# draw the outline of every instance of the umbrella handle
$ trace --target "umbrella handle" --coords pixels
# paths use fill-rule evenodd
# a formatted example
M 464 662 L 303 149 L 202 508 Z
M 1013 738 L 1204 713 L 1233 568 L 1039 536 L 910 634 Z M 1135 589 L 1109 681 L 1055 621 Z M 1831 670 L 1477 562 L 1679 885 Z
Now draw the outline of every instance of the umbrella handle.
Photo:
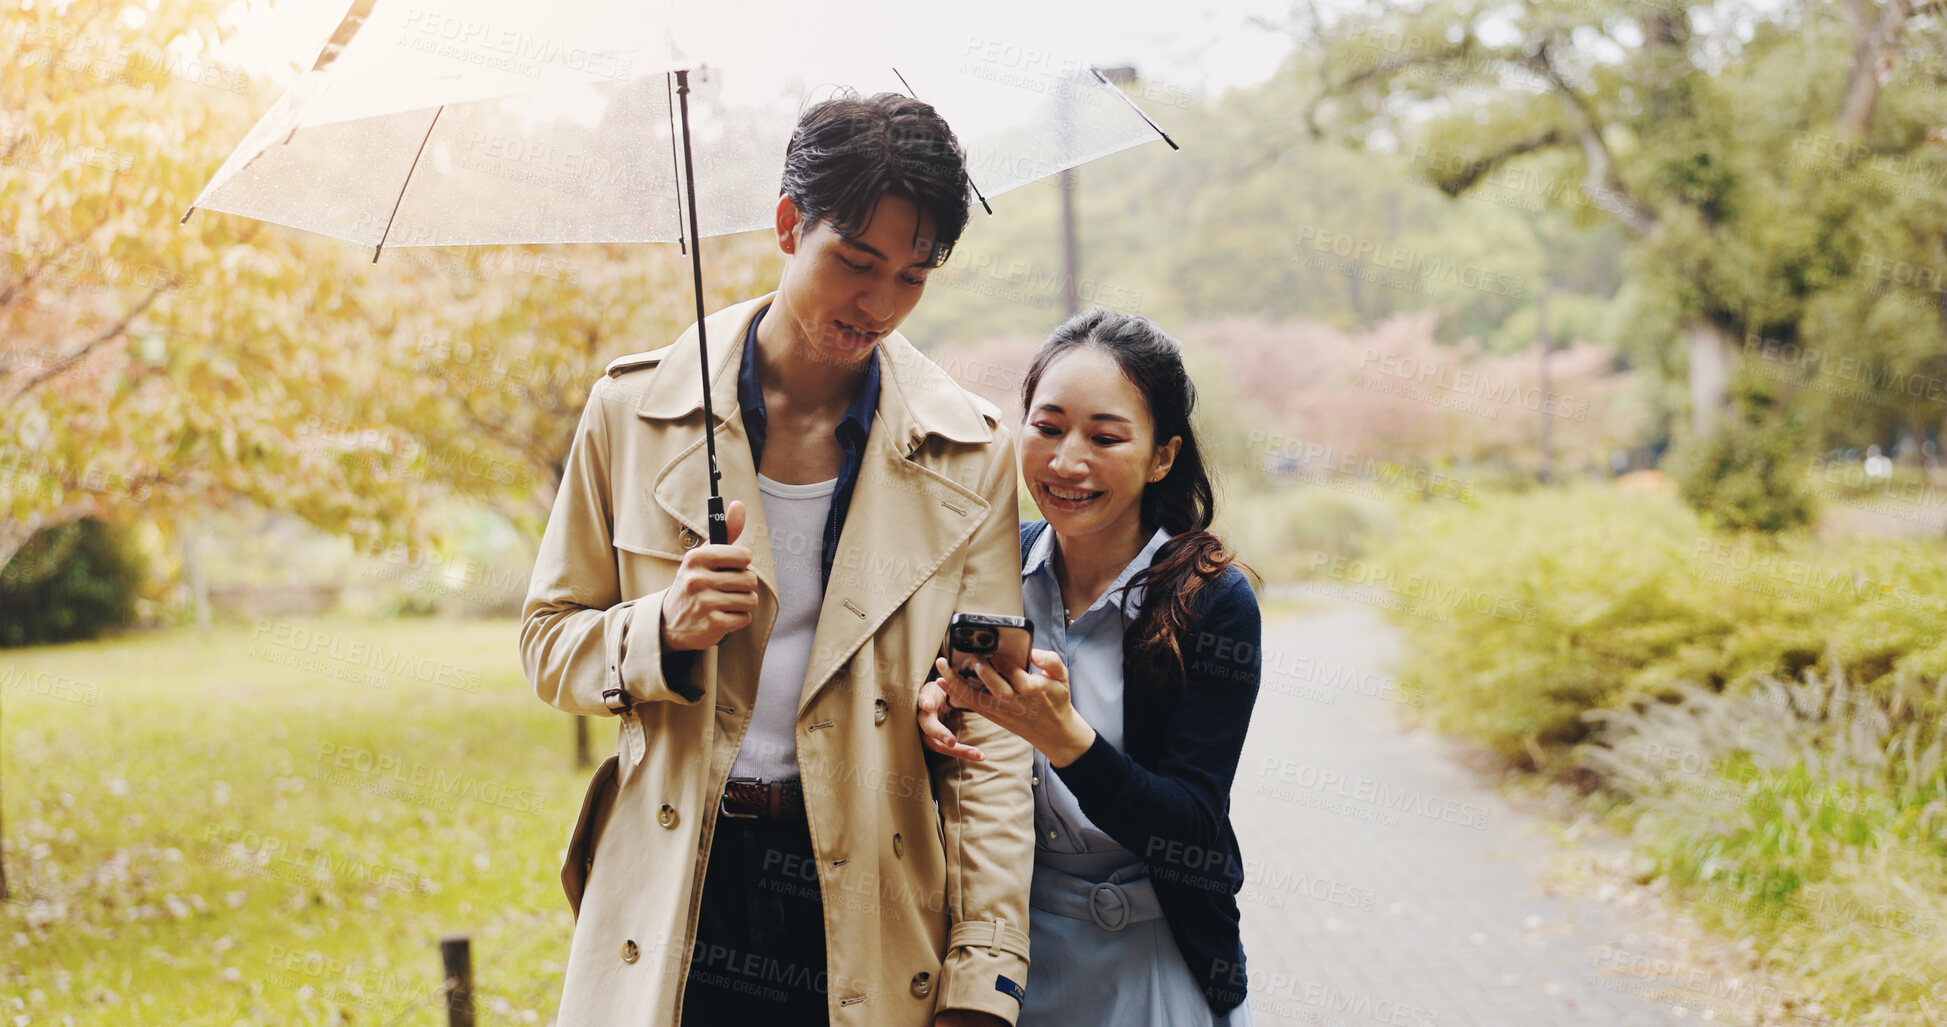
M 724 501 L 720 495 L 712 494 L 708 499 L 708 509 L 707 522 L 710 543 L 714 545 L 728 545 L 727 516 Z

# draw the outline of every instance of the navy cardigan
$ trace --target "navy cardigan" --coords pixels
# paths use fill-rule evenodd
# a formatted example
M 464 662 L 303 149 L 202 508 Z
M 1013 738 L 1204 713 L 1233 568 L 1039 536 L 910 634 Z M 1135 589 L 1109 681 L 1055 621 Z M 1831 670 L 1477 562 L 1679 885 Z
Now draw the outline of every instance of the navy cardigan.
M 1229 817 L 1229 796 L 1259 686 L 1261 617 L 1254 592 L 1239 569 L 1229 567 L 1199 593 L 1190 630 L 1179 640 L 1188 676 L 1173 698 L 1166 700 L 1161 668 L 1135 655 L 1133 634 L 1124 633 L 1124 753 L 1098 735 L 1090 749 L 1069 766 L 1055 769 L 1092 823 L 1144 861 L 1172 936 L 1214 1013 L 1226 1014 L 1246 998 L 1246 975 L 1235 896 L 1244 882 L 1242 859 Z M 1022 560 L 1047 524 L 1043 520 L 1021 526 Z

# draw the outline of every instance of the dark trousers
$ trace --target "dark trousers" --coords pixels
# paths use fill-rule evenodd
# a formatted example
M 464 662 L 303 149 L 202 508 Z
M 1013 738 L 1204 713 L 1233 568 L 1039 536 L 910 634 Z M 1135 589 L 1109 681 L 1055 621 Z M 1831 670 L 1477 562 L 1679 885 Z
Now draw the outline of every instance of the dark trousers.
M 818 866 L 805 823 L 719 817 L 702 894 L 697 935 L 685 988 L 682 1021 L 684 1027 L 716 1027 L 828 1025 L 826 951 Z

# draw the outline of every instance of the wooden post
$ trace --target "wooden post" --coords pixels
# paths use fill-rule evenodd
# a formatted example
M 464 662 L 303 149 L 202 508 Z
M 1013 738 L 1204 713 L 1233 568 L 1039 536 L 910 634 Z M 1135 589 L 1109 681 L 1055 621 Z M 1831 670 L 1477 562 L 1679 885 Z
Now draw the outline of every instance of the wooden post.
M 446 1006 L 449 1016 L 449 1027 L 474 1027 L 475 1023 L 472 990 L 469 941 L 465 935 L 448 935 L 441 940 L 440 947 L 447 987 Z

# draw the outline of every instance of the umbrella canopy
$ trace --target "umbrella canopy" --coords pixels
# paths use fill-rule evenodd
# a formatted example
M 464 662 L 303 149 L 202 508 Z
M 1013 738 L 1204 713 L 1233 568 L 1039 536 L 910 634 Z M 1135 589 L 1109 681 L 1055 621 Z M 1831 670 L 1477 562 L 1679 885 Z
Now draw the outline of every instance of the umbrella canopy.
M 760 228 L 773 223 L 785 149 L 804 107 L 839 89 L 904 93 L 934 105 L 967 151 L 969 178 L 982 199 L 1164 134 L 1097 70 L 1054 46 L 937 34 L 903 7 L 856 0 L 841 14 L 742 3 L 682 8 L 652 0 L 474 0 L 449 8 L 434 0 L 356 0 L 315 63 L 252 129 L 184 215 L 206 207 L 372 245 L 375 262 L 384 246 L 677 241 Z M 705 422 L 711 421 L 701 261 L 690 246 Z M 710 476 L 707 521 L 713 544 L 727 538 L 713 432 L 705 431 Z
M 803 108 L 843 88 L 911 94 L 941 111 L 967 151 L 970 177 L 982 200 L 1120 149 L 1165 136 L 1129 99 L 1086 62 L 1060 46 L 922 29 L 910 9 L 851 4 L 843 17 L 806 17 L 785 25 L 758 25 L 742 4 L 711 5 L 711 10 L 594 0 L 546 4 L 489 0 L 444 8 L 418 0 L 358 0 L 316 64 L 268 111 L 199 195 L 194 205 L 296 227 L 376 247 L 445 245 L 680 241 L 690 235 L 674 69 L 689 69 L 689 134 L 694 153 L 697 232 L 706 236 L 758 229 L 772 222 L 785 146 Z

